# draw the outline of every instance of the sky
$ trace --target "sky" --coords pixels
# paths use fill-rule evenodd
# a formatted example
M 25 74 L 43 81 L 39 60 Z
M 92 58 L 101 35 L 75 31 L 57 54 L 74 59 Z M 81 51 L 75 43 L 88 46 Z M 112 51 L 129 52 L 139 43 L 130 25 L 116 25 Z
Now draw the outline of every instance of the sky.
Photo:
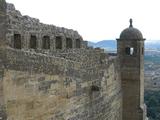
M 41 23 L 52 24 L 61 27 L 77 30 L 84 40 L 93 41 L 95 42 L 103 40 L 114 40 L 119 37 L 121 31 L 129 26 L 129 19 L 132 18 L 133 20 L 133 27 L 138 28 L 142 33 L 144 38 L 148 40 L 160 40 L 160 28 L 159 30 L 160 24 L 160 0 L 6 0 L 6 1 L 15 5 L 16 9 L 20 10 L 23 15 L 28 15 L 32 17 L 40 19 Z

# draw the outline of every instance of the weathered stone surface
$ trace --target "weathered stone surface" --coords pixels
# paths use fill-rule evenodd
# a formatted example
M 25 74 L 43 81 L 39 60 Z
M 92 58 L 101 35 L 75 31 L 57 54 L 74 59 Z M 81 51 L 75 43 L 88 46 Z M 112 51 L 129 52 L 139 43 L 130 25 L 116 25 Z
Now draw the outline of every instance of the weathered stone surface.
M 121 89 L 119 76 L 118 72 L 116 68 L 116 58 L 108 60 L 110 63 L 107 62 L 103 64 L 109 67 L 104 69 L 101 66 L 97 67 L 99 63 L 86 71 L 86 67 L 85 69 L 80 66 L 76 66 L 77 63 L 72 61 L 73 63 L 73 69 L 71 65 L 66 65 L 71 63 L 69 60 L 62 59 L 64 63 L 60 63 L 60 57 L 58 61 L 52 56 L 51 58 L 52 59 L 45 63 L 49 56 L 43 56 L 43 61 L 37 58 L 43 55 L 34 55 L 29 54 L 26 58 L 25 57 L 25 52 L 22 54 L 16 54 L 18 55 L 22 55 L 21 57 L 15 56 L 16 51 L 9 49 L 7 53 L 6 61 L 11 61 L 5 63 L 6 69 L 3 79 L 4 93 L 8 119 L 19 120 L 47 120 L 54 119 L 62 120 L 60 119 L 69 120 L 81 119 L 84 120 L 95 120 L 99 119 L 101 120 L 105 119 L 120 120 L 121 116 Z M 46 71 L 47 66 L 53 65 L 57 64 L 57 68 L 52 67 L 53 71 L 48 74 Z M 77 71 L 79 75 L 72 73 L 74 74 L 68 74 L 68 72 L 71 68 L 75 71 Z M 90 88 L 94 85 L 99 87 L 99 91 L 94 91 Z M 34 56 L 37 61 L 28 62 L 28 60 L 33 58 Z M 55 73 L 54 69 L 61 69 L 61 71 Z M 40 66 L 46 63 L 49 65 L 42 66 Z M 12 63 L 10 57 L 14 60 Z M 22 67 L 18 67 L 18 65 L 22 65 Z M 45 70 L 39 70 L 39 68 L 43 69 Z M 24 58 L 24 60 L 18 58 Z M 30 66 L 28 70 L 27 66 Z M 33 66 L 32 70 L 30 67 Z M 34 62 L 36 62 L 36 67 Z M 14 66 L 15 62 L 17 64 Z M 95 77 L 90 77 L 95 75 Z M 94 73 L 95 70 L 97 73 Z M 100 73 L 103 71 L 103 74 Z M 66 64 L 62 66 L 62 64 Z M 83 75 L 88 74 L 85 76 Z
M 78 33 L 78 32 L 71 29 L 64 28 L 62 27 L 58 27 L 53 25 L 49 25 L 41 23 L 38 19 L 27 16 L 28 15 L 22 16 L 21 13 L 17 10 L 16 10 L 13 4 L 7 4 L 7 41 L 9 46 L 11 47 L 15 47 L 14 42 L 14 35 L 16 34 L 20 35 L 21 43 L 21 48 L 27 50 L 27 49 L 31 49 L 31 44 L 30 46 L 31 40 L 30 42 L 31 36 L 34 36 L 36 41 L 34 50 L 35 49 L 38 50 L 42 50 L 47 52 L 56 50 L 57 49 L 76 48 L 84 48 L 86 47 L 86 43 L 82 41 L 84 40 L 82 38 Z M 46 36 L 48 36 L 49 40 L 50 48 L 47 50 L 46 51 L 43 47 L 45 43 L 43 43 L 43 38 Z M 61 40 L 57 40 L 62 42 L 58 43 L 57 43 L 56 38 L 56 37 L 60 37 Z M 57 44 L 62 45 L 58 47 Z M 68 39 L 72 41 L 67 41 Z
M 0 9 L 6 16 L 0 21 L 3 25 L 0 24 L 0 28 L 6 28 L 0 35 L 1 41 L 5 43 L 5 47 L 0 47 L 0 119 L 5 120 L 122 120 L 122 90 L 121 83 L 120 66 L 118 63 L 118 59 L 115 55 L 113 56 L 107 54 L 101 49 L 88 48 L 86 43 L 78 33 L 79 32 L 61 27 L 57 27 L 53 25 L 47 25 L 42 23 L 37 19 L 26 16 L 22 16 L 20 12 L 16 10 L 13 4 L 7 4 L 7 14 L 5 7 L 4 1 L 2 0 L 4 5 L 0 4 Z M 138 59 L 133 59 L 128 63 L 125 61 L 129 66 L 131 62 Z M 135 83 L 132 87 L 137 87 Z M 128 72 L 127 75 L 133 75 Z M 133 73 L 137 75 L 137 72 Z M 135 92 L 137 92 L 136 88 Z
M 21 34 L 22 35 L 24 31 L 34 31 L 36 35 L 38 31 L 41 36 L 42 34 L 49 33 L 52 35 L 60 34 L 66 37 L 71 37 L 73 40 L 81 36 L 78 33 L 72 30 L 46 25 L 39 23 L 39 20 L 31 18 L 28 16 L 22 16 L 19 11 L 15 10 L 14 6 L 12 4 L 8 4 L 7 14 L 9 22 L 7 30 L 7 39 L 9 47 L 1 50 L 1 58 L 4 68 L 3 79 L 2 83 L 3 89 L 4 106 L 6 107 L 6 111 L 8 119 L 17 120 L 81 120 L 121 120 L 122 100 L 120 78 L 117 67 L 117 58 L 109 57 L 103 50 L 99 49 L 84 49 L 83 45 L 82 43 L 81 49 L 64 49 L 58 50 L 50 49 L 49 51 L 42 49 L 40 43 L 41 37 L 37 37 L 39 47 L 36 50 L 30 49 L 27 41 L 30 34 L 25 35 L 28 36 L 22 40 L 22 49 L 18 49 L 14 48 L 13 37 L 14 34 Z M 96 86 L 99 88 L 96 92 L 92 88 L 92 86 Z M 39 28 L 36 30 L 34 24 L 32 23 L 36 23 Z M 51 47 L 56 47 L 52 43 Z M 23 25 L 24 23 L 25 27 L 19 25 Z M 26 29 L 27 26 L 30 29 Z M 54 38 L 53 43 L 55 43 Z
M 130 27 L 121 32 L 120 39 L 117 39 L 117 49 L 118 59 L 120 64 L 121 76 L 122 83 L 123 99 L 123 112 L 122 116 L 123 120 L 146 120 L 146 109 L 144 103 L 144 39 L 142 33 L 137 29 L 132 27 L 134 26 L 132 24 L 132 19 L 130 19 Z

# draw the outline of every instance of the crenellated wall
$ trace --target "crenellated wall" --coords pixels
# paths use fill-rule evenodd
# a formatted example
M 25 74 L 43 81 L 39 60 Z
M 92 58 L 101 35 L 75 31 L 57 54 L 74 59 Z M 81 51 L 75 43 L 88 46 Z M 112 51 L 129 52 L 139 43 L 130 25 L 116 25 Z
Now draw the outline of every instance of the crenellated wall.
M 38 19 L 27 16 L 28 15 L 22 16 L 21 13 L 17 10 L 16 10 L 13 4 L 7 4 L 7 32 L 6 37 L 7 35 L 7 41 L 10 47 L 14 48 L 23 49 L 33 49 L 52 51 L 62 49 L 84 48 L 86 47 L 86 43 L 83 40 L 81 36 L 81 35 L 78 34 L 78 32 L 71 29 L 69 29 L 62 27 L 58 27 L 53 25 L 49 25 L 41 23 Z M 20 42 L 20 48 L 14 44 L 17 42 Z M 18 41 L 16 41 L 16 39 L 21 39 Z
M 7 30 L 3 36 L 6 34 L 6 38 L 2 39 L 7 42 L 7 46 L 3 48 L 0 47 L 0 69 L 1 67 L 0 76 L 0 100 L 4 101 L 0 102 L 3 107 L 0 112 L 0 120 L 122 120 L 122 102 L 121 79 L 119 71 L 119 66 L 116 56 L 112 56 L 106 53 L 101 49 L 88 49 L 81 36 L 75 31 L 64 28 L 56 27 L 52 25 L 46 25 L 39 22 L 39 20 L 26 16 L 22 16 L 19 11 L 16 10 L 12 4 L 7 4 Z M 62 44 L 62 49 L 56 49 L 56 36 L 60 36 L 63 37 Z M 49 41 L 50 44 L 43 42 L 43 36 L 49 36 Z M 80 46 L 75 47 L 76 39 L 80 39 Z M 73 44 L 71 45 L 65 41 L 71 39 Z M 36 43 L 33 42 L 36 35 Z M 48 37 L 44 37 L 46 41 L 48 41 Z M 35 43 L 36 47 L 34 48 Z M 66 46 L 66 42 L 68 46 Z

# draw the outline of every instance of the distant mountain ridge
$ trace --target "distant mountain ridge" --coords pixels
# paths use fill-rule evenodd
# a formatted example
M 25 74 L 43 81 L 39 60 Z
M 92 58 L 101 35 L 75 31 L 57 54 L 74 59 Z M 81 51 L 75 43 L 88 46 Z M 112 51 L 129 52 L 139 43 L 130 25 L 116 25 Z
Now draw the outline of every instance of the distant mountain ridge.
M 95 48 L 99 47 L 107 50 L 112 51 L 117 49 L 117 44 L 116 40 L 101 40 L 103 41 L 95 42 L 97 43 L 91 42 L 89 40 L 88 45 L 89 46 L 91 46 Z
M 104 40 L 100 41 L 95 43 L 96 42 L 92 42 L 88 41 L 88 46 L 91 46 L 95 48 L 98 47 L 102 48 L 108 51 L 116 51 L 117 49 L 117 41 L 115 40 Z M 149 41 L 145 41 L 145 50 L 160 50 L 160 40 L 147 40 Z

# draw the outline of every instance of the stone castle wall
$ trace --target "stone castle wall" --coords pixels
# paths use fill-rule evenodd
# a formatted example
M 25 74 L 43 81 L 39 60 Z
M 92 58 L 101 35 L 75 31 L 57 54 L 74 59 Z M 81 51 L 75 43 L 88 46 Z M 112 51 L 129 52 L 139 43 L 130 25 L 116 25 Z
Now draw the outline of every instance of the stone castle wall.
M 101 62 L 95 59 L 95 65 L 91 64 L 83 68 L 84 63 L 78 62 L 71 60 L 65 59 L 60 57 L 50 56 L 44 54 L 40 54 L 17 50 L 12 49 L 8 49 L 0 52 L 6 53 L 5 60 L 4 64 L 5 66 L 3 77 L 3 85 L 4 89 L 3 91 L 7 116 L 9 120 L 62 120 L 60 119 L 69 120 L 121 120 L 121 99 L 121 90 L 120 79 L 117 67 L 117 62 L 116 58 L 108 57 L 101 58 L 104 54 L 100 52 L 96 51 L 90 51 L 90 54 L 97 52 L 97 57 L 100 57 Z M 89 60 L 86 60 L 86 63 L 89 63 Z
M 86 43 L 78 33 L 78 32 L 71 29 L 69 29 L 62 27 L 58 27 L 53 25 L 49 25 L 41 23 L 38 19 L 29 17 L 30 16 L 22 16 L 20 12 L 17 10 L 15 8 L 13 4 L 7 4 L 7 32 L 6 37 L 7 35 L 7 41 L 10 47 L 17 47 L 15 44 L 16 41 L 14 40 L 17 38 L 21 39 L 20 42 L 20 49 L 29 49 L 51 51 L 65 49 L 82 48 L 86 47 Z
M 20 20 L 26 20 L 26 16 L 21 16 L 19 11 L 15 10 L 13 4 L 8 4 L 7 19 L 7 24 L 6 41 L 8 46 L 4 48 L 0 48 L 0 66 L 1 64 L 0 79 L 1 84 L 0 94 L 1 96 L 3 109 L 0 107 L 0 117 L 2 120 L 6 120 L 6 115 L 8 120 L 122 120 L 122 99 L 121 82 L 117 60 L 117 56 L 111 56 L 100 49 L 87 49 L 80 35 L 75 31 L 57 27 L 46 25 L 39 23 L 37 19 L 33 22 L 34 19 L 27 16 L 27 19 L 30 18 L 32 21 L 27 21 L 28 25 Z M 54 30 L 57 29 L 66 30 L 66 32 L 57 33 L 64 36 L 62 49 L 55 49 L 56 44 L 50 44 L 55 43 L 57 34 Z M 43 35 L 46 36 L 46 33 L 49 37 L 50 45 L 49 49 L 43 48 Z M 36 35 L 36 48 L 30 48 L 30 38 L 36 30 L 37 32 L 33 35 Z M 66 41 L 68 37 L 72 38 L 72 47 L 66 47 Z M 17 38 L 17 34 L 20 34 L 21 42 L 20 47 L 14 43 Z M 80 46 L 74 47 L 76 39 L 81 39 Z M 38 24 L 37 27 L 31 24 L 38 23 L 42 25 L 41 28 Z M 31 25 L 28 30 L 23 26 L 27 26 Z M 15 16 L 15 19 L 8 17 L 12 17 Z M 53 31 L 49 28 L 54 28 Z M 16 17 L 17 13 L 20 15 Z M 45 29 L 43 33 L 42 29 Z M 67 37 L 68 33 L 70 36 Z M 54 31 L 54 33 L 49 33 Z

